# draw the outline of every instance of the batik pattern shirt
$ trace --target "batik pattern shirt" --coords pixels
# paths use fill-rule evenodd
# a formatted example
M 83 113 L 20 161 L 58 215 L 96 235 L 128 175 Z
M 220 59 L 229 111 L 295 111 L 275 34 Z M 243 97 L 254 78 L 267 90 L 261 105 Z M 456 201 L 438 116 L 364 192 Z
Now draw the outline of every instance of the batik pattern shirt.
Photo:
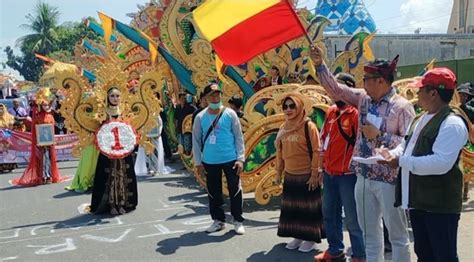
M 406 99 L 396 94 L 396 90 L 393 86 L 388 93 L 378 101 L 374 101 L 371 97 L 367 95 L 364 89 L 356 88 L 350 88 L 345 85 L 338 83 L 332 73 L 330 73 L 326 65 L 322 64 L 317 69 L 318 76 L 321 84 L 333 99 L 343 101 L 358 108 L 359 112 L 359 127 L 366 123 L 369 115 L 380 120 L 379 125 L 380 134 L 375 140 L 371 141 L 364 136 L 359 128 L 357 135 L 357 139 L 352 156 L 365 157 L 369 157 L 374 155 L 374 150 L 383 146 L 388 149 L 394 149 L 403 141 L 410 125 L 415 116 L 415 112 L 412 104 Z M 398 173 L 398 171 L 387 166 L 378 164 L 370 165 L 360 163 L 353 161 L 351 165 L 356 173 L 372 180 L 395 184 Z M 364 111 L 368 114 L 362 114 Z M 365 110 L 361 109 L 365 106 Z

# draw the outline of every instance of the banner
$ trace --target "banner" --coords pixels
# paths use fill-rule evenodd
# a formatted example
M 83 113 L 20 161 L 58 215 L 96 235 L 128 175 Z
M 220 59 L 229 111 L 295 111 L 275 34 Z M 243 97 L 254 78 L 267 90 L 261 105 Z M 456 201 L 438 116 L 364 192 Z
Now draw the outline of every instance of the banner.
M 0 164 L 8 163 L 27 164 L 30 157 L 32 133 L 15 131 L 8 129 L 0 128 Z M 58 161 L 78 160 L 72 156 L 72 149 L 78 141 L 77 135 L 73 134 L 68 134 L 66 135 L 55 135 L 55 145 Z

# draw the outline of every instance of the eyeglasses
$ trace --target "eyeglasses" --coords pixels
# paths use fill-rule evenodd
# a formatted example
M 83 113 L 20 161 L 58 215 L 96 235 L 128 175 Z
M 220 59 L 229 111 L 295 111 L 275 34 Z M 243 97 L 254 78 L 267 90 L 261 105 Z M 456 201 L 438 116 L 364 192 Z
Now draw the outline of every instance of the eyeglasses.
M 288 108 L 290 109 L 294 109 L 296 108 L 296 104 L 292 103 L 293 104 L 283 104 L 282 108 L 283 110 L 287 110 Z

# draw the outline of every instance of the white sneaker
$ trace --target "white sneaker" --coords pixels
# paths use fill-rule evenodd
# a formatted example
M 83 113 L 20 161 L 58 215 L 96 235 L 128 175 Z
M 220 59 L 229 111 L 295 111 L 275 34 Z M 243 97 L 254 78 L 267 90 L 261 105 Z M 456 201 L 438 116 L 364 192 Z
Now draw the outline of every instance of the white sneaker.
M 234 223 L 235 229 L 234 229 L 236 233 L 236 234 L 241 235 L 243 235 L 245 232 L 244 226 L 243 226 L 242 222 L 236 222 Z
M 214 220 L 214 221 L 206 230 L 207 233 L 211 233 L 223 230 L 225 227 L 225 223 L 218 220 Z
M 285 248 L 290 249 L 288 250 L 293 250 L 298 248 L 301 244 L 303 241 L 304 240 L 296 239 L 296 238 L 294 239 L 285 246 Z
M 303 241 L 300 246 L 299 245 L 298 251 L 306 253 L 312 251 L 314 249 L 316 249 L 316 245 L 315 242 L 311 241 Z

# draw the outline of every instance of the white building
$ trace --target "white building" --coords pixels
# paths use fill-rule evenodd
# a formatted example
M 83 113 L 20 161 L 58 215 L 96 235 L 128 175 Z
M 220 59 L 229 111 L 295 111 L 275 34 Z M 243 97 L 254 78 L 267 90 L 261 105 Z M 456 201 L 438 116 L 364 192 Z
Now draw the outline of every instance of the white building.
M 398 54 L 400 55 L 399 66 L 428 63 L 434 58 L 437 61 L 462 60 L 463 59 L 474 58 L 474 34 L 380 34 L 375 36 L 370 45 L 375 56 L 379 58 L 392 59 Z M 349 40 L 351 36 L 333 35 L 327 35 L 325 43 L 328 50 L 328 59 L 333 61 L 340 52 L 344 51 L 346 44 Z
M 453 8 L 448 28 L 448 34 L 474 34 L 474 0 L 454 0 Z

